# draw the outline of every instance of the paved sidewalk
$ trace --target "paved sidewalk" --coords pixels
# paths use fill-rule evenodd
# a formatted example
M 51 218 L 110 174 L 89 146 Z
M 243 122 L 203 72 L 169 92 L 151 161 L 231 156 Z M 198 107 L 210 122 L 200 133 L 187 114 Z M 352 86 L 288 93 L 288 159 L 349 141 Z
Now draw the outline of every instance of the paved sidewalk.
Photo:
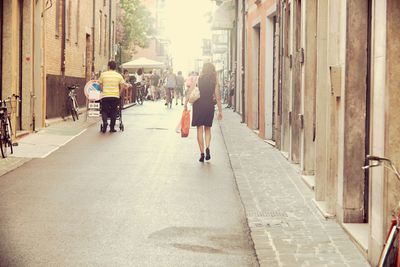
M 246 213 L 257 256 L 261 266 L 341 266 L 369 266 L 367 261 L 351 241 L 348 236 L 335 220 L 327 220 L 322 217 L 312 201 L 313 193 L 305 186 L 296 170 L 282 155 L 279 151 L 263 141 L 244 125 L 240 123 L 240 117 L 235 113 L 229 110 L 224 113 L 224 118 L 220 123 L 225 141 L 240 194 Z

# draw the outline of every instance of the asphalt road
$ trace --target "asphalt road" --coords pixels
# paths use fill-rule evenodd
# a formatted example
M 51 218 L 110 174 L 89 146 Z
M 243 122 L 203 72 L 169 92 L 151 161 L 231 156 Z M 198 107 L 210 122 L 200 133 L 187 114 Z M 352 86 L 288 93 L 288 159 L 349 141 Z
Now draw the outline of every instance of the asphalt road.
M 45 158 L 32 160 L 14 171 L 0 177 L 0 266 L 258 266 L 246 224 L 246 219 L 236 186 L 226 149 L 217 122 L 213 128 L 212 157 L 211 162 L 202 164 L 198 162 L 198 151 L 195 136 L 195 129 L 191 129 L 189 138 L 182 138 L 174 131 L 182 110 L 181 106 L 173 106 L 172 110 L 166 109 L 162 102 L 153 103 L 145 102 L 144 106 L 135 106 L 123 111 L 124 132 L 100 134 L 98 125 L 94 125 L 71 141 Z

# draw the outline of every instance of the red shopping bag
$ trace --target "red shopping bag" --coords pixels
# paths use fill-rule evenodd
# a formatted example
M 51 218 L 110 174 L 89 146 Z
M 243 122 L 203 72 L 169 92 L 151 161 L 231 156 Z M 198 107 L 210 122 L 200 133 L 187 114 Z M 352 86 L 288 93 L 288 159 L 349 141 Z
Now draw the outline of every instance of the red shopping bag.
M 190 110 L 184 110 L 182 114 L 181 123 L 181 137 L 188 137 L 189 133 L 190 125 Z

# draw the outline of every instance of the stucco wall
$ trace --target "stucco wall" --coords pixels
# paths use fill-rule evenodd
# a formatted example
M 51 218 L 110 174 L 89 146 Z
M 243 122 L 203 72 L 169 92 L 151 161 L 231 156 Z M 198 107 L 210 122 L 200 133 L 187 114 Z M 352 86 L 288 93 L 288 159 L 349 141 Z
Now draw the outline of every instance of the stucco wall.
M 251 129 L 259 128 L 259 137 L 265 138 L 265 124 L 266 120 L 265 111 L 265 96 L 271 94 L 266 94 L 265 90 L 272 90 L 272 88 L 266 88 L 266 60 L 273 60 L 273 58 L 267 58 L 266 49 L 273 49 L 273 42 L 267 44 L 266 32 L 266 28 L 268 12 L 271 7 L 276 4 L 276 0 L 270 0 L 268 1 L 262 1 L 258 6 L 251 1 L 248 2 L 248 11 L 246 19 L 246 29 L 248 34 L 246 41 L 247 52 L 246 63 L 246 122 Z M 254 27 L 259 27 L 259 51 L 260 51 L 259 55 L 255 55 L 258 39 L 254 40 Z M 255 61 L 259 57 L 260 62 L 258 72 L 256 74 L 257 64 Z M 259 77 L 258 86 L 258 93 L 257 88 L 255 77 Z M 268 101 L 272 101 L 270 98 Z

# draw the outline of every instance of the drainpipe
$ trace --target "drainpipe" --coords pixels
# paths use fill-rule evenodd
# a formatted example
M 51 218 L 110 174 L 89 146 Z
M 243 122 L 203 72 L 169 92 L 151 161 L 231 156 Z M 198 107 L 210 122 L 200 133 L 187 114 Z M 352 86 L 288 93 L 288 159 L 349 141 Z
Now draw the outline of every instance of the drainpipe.
M 3 11 L 3 1 L 0 1 L 0 91 L 0 96 L 2 96 L 2 64 L 1 62 L 3 62 L 2 58 L 3 52 L 3 24 L 4 20 Z
M 245 123 L 245 69 L 246 71 L 245 64 L 245 59 L 246 61 L 245 52 L 245 41 L 246 43 L 245 36 L 246 25 L 245 20 L 246 15 L 245 8 L 245 1 L 242 1 L 242 24 L 243 22 L 242 29 L 242 91 L 241 89 L 242 95 L 242 123 Z
M 283 59 L 284 55 L 283 50 L 283 36 L 284 32 L 283 25 L 283 2 L 279 1 L 278 11 L 279 29 L 279 48 L 278 56 L 279 54 L 278 65 L 279 63 L 278 70 L 278 106 L 279 126 L 280 126 L 279 130 L 279 134 L 281 137 L 282 129 L 281 131 L 282 119 L 282 87 Z M 315 131 L 314 134 L 313 141 L 315 141 Z M 280 141 L 279 148 L 281 148 L 281 142 Z
M 66 40 L 66 1 L 61 1 L 62 3 L 62 8 L 61 31 L 61 73 L 63 80 L 65 77 L 65 58 Z
M 58 93 L 63 95 L 64 93 L 64 88 L 66 88 L 65 69 L 65 62 L 66 56 L 65 58 L 66 48 L 66 1 L 64 0 L 65 1 L 61 1 L 62 5 L 61 18 L 62 16 L 61 23 L 61 89 Z M 65 101 L 62 101 L 62 107 L 61 114 L 60 114 L 63 119 L 66 114 L 66 105 Z M 62 96 L 61 99 L 63 99 Z M 56 103 L 51 103 L 54 104 Z
M 95 38 L 95 23 L 96 19 L 95 4 L 96 0 L 93 0 L 93 12 L 92 29 L 92 68 L 92 75 L 95 71 Z
M 113 59 L 111 51 L 112 45 L 111 32 L 112 26 L 111 28 L 112 18 L 112 0 L 109 0 L 109 33 L 108 37 L 109 41 L 109 60 Z
M 22 1 L 19 1 L 19 13 L 20 15 L 19 20 L 20 18 L 19 25 L 19 87 L 18 94 L 20 98 L 19 99 L 21 102 L 16 101 L 16 106 L 18 107 L 19 105 L 18 113 L 19 129 L 22 130 L 22 110 L 23 104 L 22 106 L 23 94 L 23 83 L 22 85 L 23 77 L 23 29 L 23 22 L 24 18 L 23 11 L 24 13 L 23 5 Z
M 238 49 L 238 21 L 239 17 L 238 14 L 238 10 L 239 0 L 236 0 L 235 7 L 235 13 L 234 38 L 235 46 L 234 57 L 233 55 L 235 65 L 234 66 L 235 68 L 233 69 L 235 73 L 235 78 L 234 95 L 233 99 L 234 99 L 232 104 L 234 109 L 233 110 L 235 113 L 237 110 L 237 92 L 237 78 L 238 68 L 237 70 L 238 64 L 238 59 L 237 55 Z

